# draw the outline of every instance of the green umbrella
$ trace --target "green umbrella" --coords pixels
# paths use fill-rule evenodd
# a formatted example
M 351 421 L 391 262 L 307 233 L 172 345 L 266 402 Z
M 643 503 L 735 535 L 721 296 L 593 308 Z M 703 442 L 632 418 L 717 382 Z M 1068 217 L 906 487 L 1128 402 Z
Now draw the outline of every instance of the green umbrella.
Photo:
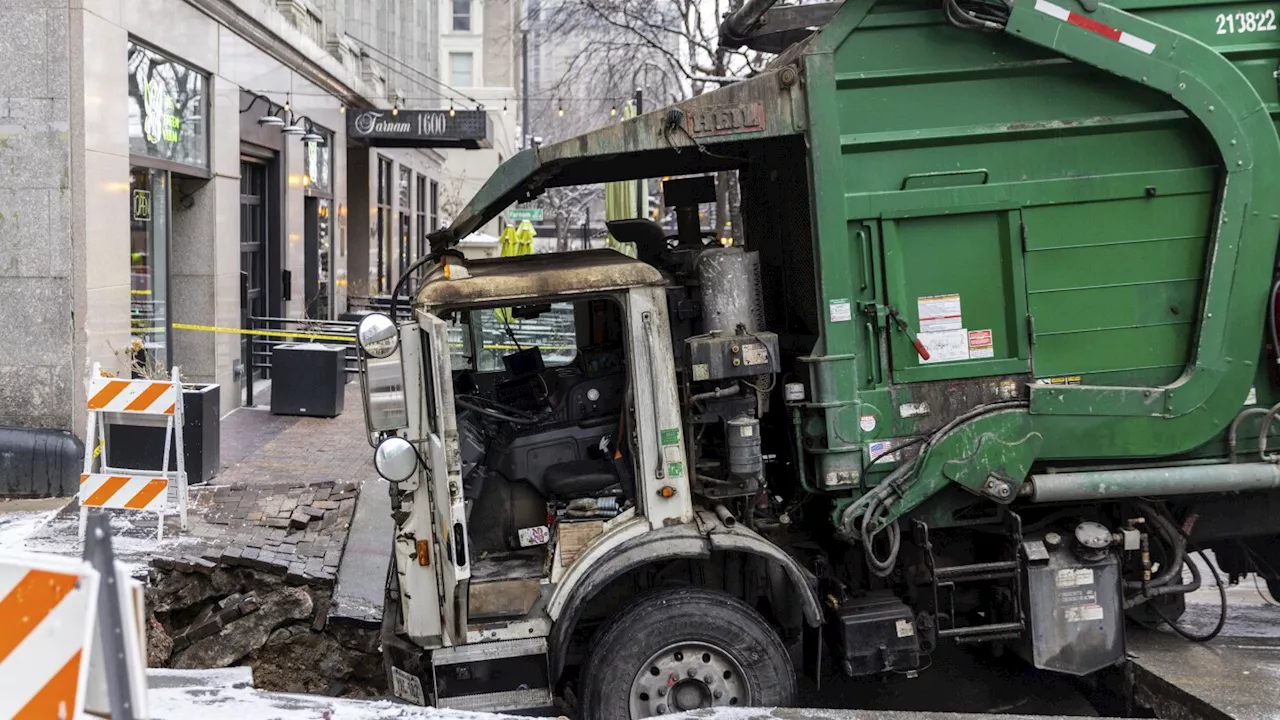
M 636 205 L 636 180 L 605 183 L 605 217 L 606 221 L 640 217 L 640 212 Z M 635 243 L 623 243 L 618 241 L 610 234 L 606 239 L 607 246 L 631 257 L 636 257 Z M 621 116 L 623 121 L 636 116 L 634 103 L 628 102 L 623 107 Z

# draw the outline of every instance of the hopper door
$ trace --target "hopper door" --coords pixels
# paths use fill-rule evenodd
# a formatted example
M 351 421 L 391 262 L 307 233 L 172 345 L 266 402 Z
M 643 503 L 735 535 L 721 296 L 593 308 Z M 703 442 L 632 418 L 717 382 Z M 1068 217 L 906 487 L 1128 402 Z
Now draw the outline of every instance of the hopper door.
M 944 215 L 905 214 L 882 219 L 886 289 L 890 305 L 907 326 L 906 332 L 891 321 L 890 338 L 891 371 L 894 382 L 903 383 L 1030 373 L 1031 363 L 1020 210 L 1015 208 Z M 912 338 L 918 338 L 929 353 L 927 360 L 913 347 Z

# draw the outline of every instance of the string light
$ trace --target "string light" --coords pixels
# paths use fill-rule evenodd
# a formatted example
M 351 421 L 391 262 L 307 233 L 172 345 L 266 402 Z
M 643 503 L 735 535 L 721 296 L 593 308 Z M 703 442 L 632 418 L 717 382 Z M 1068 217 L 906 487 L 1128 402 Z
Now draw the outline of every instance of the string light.
M 339 106 L 338 110 L 340 114 L 345 114 L 347 109 L 346 105 L 344 103 L 340 103 Z
M 614 118 L 617 114 L 617 107 L 615 103 L 611 108 L 610 111 L 610 116 Z
M 456 114 L 455 107 L 451 98 L 449 109 L 449 116 L 453 118 Z
M 558 103 L 558 116 L 562 118 L 565 114 L 565 112 L 562 103 Z
M 502 112 L 504 116 L 507 114 L 508 108 L 508 102 L 506 98 L 504 98 L 504 103 L 503 107 Z
M 394 117 L 398 115 L 398 107 L 393 106 L 391 113 Z

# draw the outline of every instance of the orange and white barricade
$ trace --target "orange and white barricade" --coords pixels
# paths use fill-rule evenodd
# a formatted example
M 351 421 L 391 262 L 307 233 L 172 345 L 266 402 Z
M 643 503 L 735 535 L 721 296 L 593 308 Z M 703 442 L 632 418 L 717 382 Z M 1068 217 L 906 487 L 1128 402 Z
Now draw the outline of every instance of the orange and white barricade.
M 78 496 L 80 504 L 80 534 L 83 538 L 89 508 L 146 510 L 158 513 L 158 538 L 163 536 L 164 516 L 171 511 L 179 515 L 182 529 L 186 531 L 188 495 L 184 456 L 182 387 L 176 366 L 170 380 L 124 379 L 100 377 L 99 366 L 95 363 L 89 385 L 87 405 L 88 415 L 85 444 L 86 452 Z M 106 464 L 106 453 L 98 464 L 99 437 L 105 438 L 104 413 L 118 413 L 125 421 L 131 416 L 151 416 L 165 420 L 165 440 L 160 472 L 111 467 Z M 168 466 L 171 446 L 175 451 L 176 467 L 172 472 Z
M 0 559 L 0 718 L 72 720 L 81 716 L 84 707 L 91 654 L 95 644 L 95 619 L 98 609 L 99 573 L 86 562 L 62 557 L 21 553 L 6 553 Z

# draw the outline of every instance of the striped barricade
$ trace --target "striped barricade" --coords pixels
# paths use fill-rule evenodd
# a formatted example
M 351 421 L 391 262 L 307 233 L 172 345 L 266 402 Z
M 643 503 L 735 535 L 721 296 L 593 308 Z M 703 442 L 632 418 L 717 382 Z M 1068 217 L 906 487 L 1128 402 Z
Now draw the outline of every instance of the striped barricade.
M 0 689 L 0 717 L 17 720 L 62 718 L 68 720 L 79 717 L 84 706 L 89 663 L 93 645 L 100 575 L 88 563 L 60 557 L 10 553 L 0 557 Z
M 163 536 L 164 515 L 172 511 L 179 515 L 183 530 L 187 528 L 187 480 L 184 463 L 182 389 L 177 368 L 173 368 L 170 380 L 123 379 L 100 376 L 99 366 L 95 363 L 87 394 L 88 425 L 86 433 L 86 453 L 78 496 L 81 508 L 80 533 L 83 538 L 89 508 L 156 511 L 158 518 L 158 538 Z M 99 438 L 105 438 L 105 413 L 116 413 L 124 423 L 132 416 L 150 416 L 164 419 L 165 439 L 160 471 L 111 467 L 106 464 L 107 453 L 103 454 L 98 464 Z M 170 471 L 169 460 L 171 447 L 176 460 L 176 469 Z
M 79 495 L 83 506 L 116 509 L 149 510 L 162 513 L 167 501 L 165 494 L 170 482 L 164 477 L 133 475 L 97 474 L 81 474 Z
M 128 380 L 100 377 L 91 378 L 87 407 L 89 411 L 106 412 L 122 412 L 171 416 L 176 413 L 180 384 L 176 381 Z

